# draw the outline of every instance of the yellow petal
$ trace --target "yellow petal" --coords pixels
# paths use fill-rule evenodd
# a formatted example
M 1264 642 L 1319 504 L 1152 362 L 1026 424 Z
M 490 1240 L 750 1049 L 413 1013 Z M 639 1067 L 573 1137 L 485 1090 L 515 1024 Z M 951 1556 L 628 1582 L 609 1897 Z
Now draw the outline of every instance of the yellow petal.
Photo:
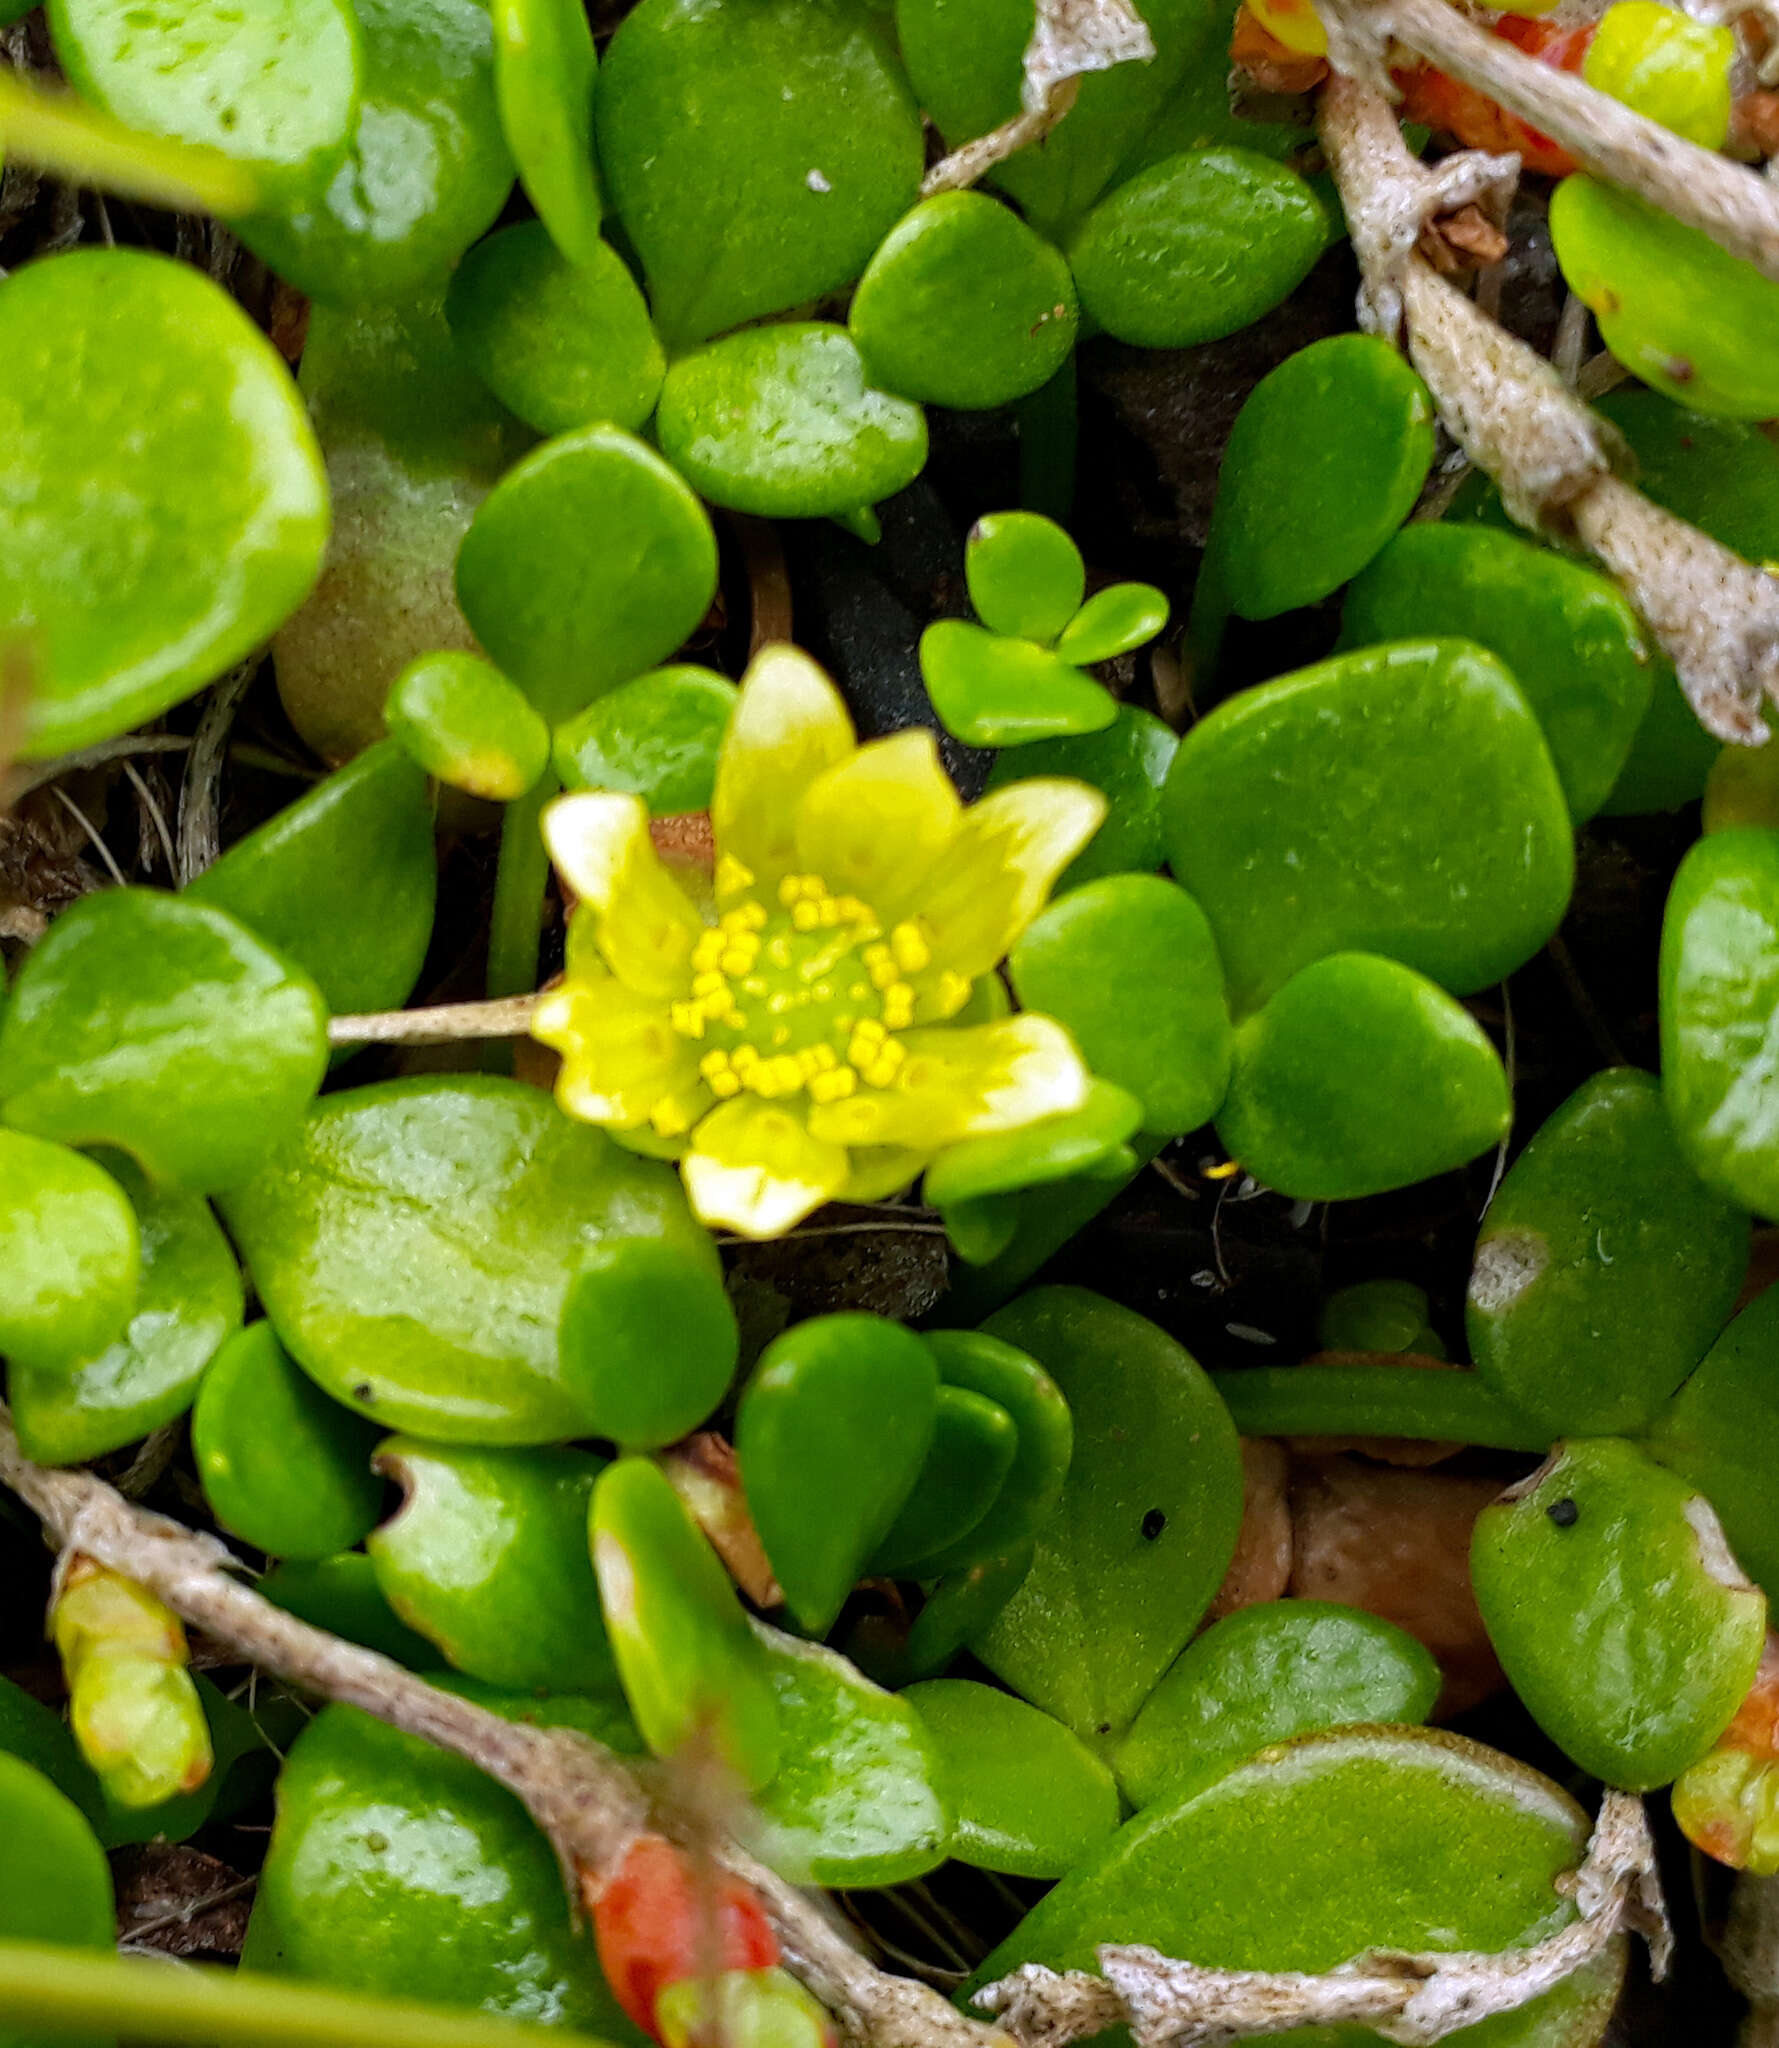
M 933 733 L 916 727 L 867 744 L 818 777 L 805 792 L 796 817 L 795 854 L 801 870 L 819 875 L 835 895 L 854 895 L 872 906 L 887 928 L 916 906 L 918 890 L 954 837 L 964 809 L 941 764 Z
M 696 1128 L 691 1149 L 681 1161 L 682 1176 L 694 1213 L 709 1227 L 727 1227 L 753 1239 L 780 1235 L 845 1188 L 850 1167 L 845 1148 L 813 1138 L 797 1110 L 745 1095 L 715 1108 Z
M 927 1167 L 931 1156 L 928 1152 L 904 1147 L 869 1147 L 850 1152 L 850 1173 L 840 1198 L 847 1201 L 864 1203 L 881 1201 L 907 1188 Z
M 816 777 L 853 752 L 856 742 L 852 721 L 837 691 L 820 667 L 794 646 L 775 645 L 764 648 L 747 669 L 720 753 L 710 811 L 719 859 L 738 860 L 755 877 L 756 893 L 769 890 L 796 865 L 795 826 L 799 802 Z
M 976 1027 L 911 1030 L 899 1036 L 906 1055 L 892 1086 L 860 1090 L 847 1098 L 811 1109 L 809 1123 L 814 1136 L 848 1147 L 903 1146 L 931 1152 L 964 1138 L 1008 1130 L 1081 1106 L 1092 1079 L 1070 1036 L 1055 1020 L 1037 1013 L 1022 1013 Z
M 1087 842 L 1106 814 L 1105 798 L 1086 784 L 1059 778 L 1035 778 L 1004 787 L 969 808 L 919 907 L 935 965 L 975 979 L 999 962 L 1045 902 L 1054 879 Z
M 683 995 L 690 988 L 690 955 L 706 927 L 657 854 L 650 836 L 647 807 L 634 795 L 607 792 L 582 792 L 559 799 L 546 810 L 542 827 L 555 866 L 582 901 L 595 912 L 598 948 L 616 975 L 638 994 L 660 998 Z
M 555 1088 L 561 1108 L 581 1120 L 629 1129 L 644 1124 L 666 1098 L 679 1101 L 689 1124 L 712 1099 L 699 1076 L 695 1046 L 674 1030 L 663 1003 L 641 996 L 614 977 L 591 982 L 567 981 L 541 996 L 531 1024 L 532 1037 L 562 1053 L 564 1063 Z

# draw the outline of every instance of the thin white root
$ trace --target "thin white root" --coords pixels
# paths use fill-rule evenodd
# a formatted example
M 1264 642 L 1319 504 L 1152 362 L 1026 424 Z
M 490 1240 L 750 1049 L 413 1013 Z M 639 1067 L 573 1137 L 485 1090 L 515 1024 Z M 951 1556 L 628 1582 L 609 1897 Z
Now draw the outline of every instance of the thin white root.
M 1139 2048 L 1219 2048 L 1243 2038 L 1306 2026 L 1364 2025 L 1404 2048 L 1425 2048 L 1494 2014 L 1517 2010 L 1593 1963 L 1627 1932 L 1641 1933 L 1650 1945 L 1652 1971 L 1659 1979 L 1667 1970 L 1672 1942 L 1642 1802 L 1631 1795 L 1607 1791 L 1584 1861 L 1566 1883 L 1580 1916 L 1560 1933 L 1530 1947 L 1495 1953 L 1367 1952 L 1325 1974 L 1214 1970 L 1167 1958 L 1144 1946 L 1106 1946 L 1097 1951 L 1102 1976 L 1025 1966 L 978 1994 L 975 2003 L 997 2014 L 1025 2048 L 1055 2048 L 1124 2022 Z
M 1702 533 L 1642 497 L 1615 472 L 1627 460 L 1610 426 L 1567 388 L 1549 362 L 1491 320 L 1414 251 L 1415 232 L 1449 204 L 1449 193 L 1495 177 L 1502 159 L 1481 157 L 1460 173 L 1422 166 L 1403 145 L 1394 112 L 1379 88 L 1336 73 L 1321 92 L 1320 133 L 1342 194 L 1362 274 L 1361 325 L 1405 345 L 1453 436 L 1473 462 L 1496 480 L 1509 515 L 1529 528 L 1576 537 L 1620 581 L 1672 662 L 1700 721 L 1718 738 L 1750 745 L 1765 741 L 1761 704 L 1779 697 L 1779 580 L 1756 569 Z

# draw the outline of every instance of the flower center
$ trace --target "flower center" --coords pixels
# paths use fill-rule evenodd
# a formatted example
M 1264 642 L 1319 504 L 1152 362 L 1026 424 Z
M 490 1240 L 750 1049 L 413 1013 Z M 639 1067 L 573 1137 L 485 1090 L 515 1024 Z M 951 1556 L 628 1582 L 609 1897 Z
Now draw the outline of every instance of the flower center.
M 714 1093 L 723 1100 L 744 1091 L 769 1099 L 806 1091 L 818 1104 L 838 1100 L 863 1085 L 885 1088 L 893 1083 L 906 1053 L 893 1034 L 914 1023 L 915 991 L 908 978 L 930 966 L 930 948 L 914 920 L 898 923 L 887 934 L 874 910 L 855 896 L 833 894 L 820 876 L 791 874 L 781 881 L 773 908 L 750 894 L 724 912 L 694 950 L 692 996 L 671 1006 L 672 1025 L 682 1036 L 709 1044 L 699 1069 Z

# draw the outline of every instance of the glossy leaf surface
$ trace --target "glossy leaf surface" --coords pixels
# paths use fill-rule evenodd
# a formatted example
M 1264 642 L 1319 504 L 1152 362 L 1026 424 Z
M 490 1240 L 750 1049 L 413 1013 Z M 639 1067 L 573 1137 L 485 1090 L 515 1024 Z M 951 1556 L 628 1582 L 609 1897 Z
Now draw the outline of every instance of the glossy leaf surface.
M 589 266 L 597 261 L 603 204 L 594 151 L 593 126 L 596 62 L 590 22 L 577 0 L 493 0 L 494 82 L 501 127 L 527 193 L 552 239 L 569 262 Z
M 924 630 L 919 647 L 922 678 L 945 730 L 968 745 L 1006 747 L 1105 729 L 1116 717 L 1116 700 L 1100 684 L 1050 650 L 1023 639 L 1004 637 L 966 621 L 943 618 Z
M 585 1256 L 565 1295 L 560 1337 L 563 1377 L 583 1406 L 592 1433 L 631 1448 L 655 1448 L 687 1436 L 710 1416 L 727 1390 L 739 1357 L 739 1329 L 725 1289 L 719 1260 L 713 1255 L 698 1256 L 685 1245 L 632 1237 L 596 1246 Z
M 961 1544 L 982 1521 L 1000 1493 L 1016 1455 L 1019 1431 L 1011 1416 L 993 1400 L 962 1387 L 941 1385 L 937 1395 L 932 1443 L 915 1485 L 870 1562 L 872 1573 L 925 1577 L 929 1561 Z
M 415 660 L 398 677 L 385 710 L 390 734 L 426 773 L 473 796 L 500 802 L 514 802 L 538 783 L 550 761 L 549 729 L 520 691 L 487 662 L 467 653 L 447 651 Z
M 141 1261 L 138 1223 L 124 1188 L 97 1164 L 64 1146 L 0 1127 L 0 1351 L 16 1366 L 57 1369 L 120 1340 L 137 1301 Z
M 991 768 L 988 785 L 990 791 L 1029 777 L 1059 775 L 1087 782 L 1108 797 L 1108 814 L 1084 851 L 1065 869 L 1053 891 L 1054 897 L 1108 874 L 1155 871 L 1165 859 L 1160 794 L 1178 744 L 1177 736 L 1155 714 L 1131 705 L 1119 705 L 1114 722 L 1099 732 L 1040 742 L 1000 753 Z
M 990 513 L 977 520 L 966 543 L 965 572 L 971 603 L 982 623 L 992 633 L 1048 644 L 1054 642 L 1077 614 L 1086 591 L 1085 563 L 1072 537 L 1056 522 L 1029 511 Z
M 565 787 L 626 791 L 640 796 L 655 816 L 708 809 L 714 785 L 719 748 L 736 703 L 736 686 L 713 670 L 682 664 L 645 673 L 607 693 L 557 730 L 554 745 L 555 768 Z

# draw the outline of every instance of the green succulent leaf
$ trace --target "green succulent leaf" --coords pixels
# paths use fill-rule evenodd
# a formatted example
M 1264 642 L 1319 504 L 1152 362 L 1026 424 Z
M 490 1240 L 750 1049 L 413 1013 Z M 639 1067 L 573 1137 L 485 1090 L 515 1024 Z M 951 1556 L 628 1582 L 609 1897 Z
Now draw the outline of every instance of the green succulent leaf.
M 437 1666 L 440 1653 L 434 1644 L 400 1620 L 379 1587 L 374 1562 L 360 1550 L 315 1560 L 281 1562 L 259 1580 L 258 1589 L 267 1600 L 317 1627 L 383 1654 L 411 1670 L 429 1671 Z
M 54 1944 L 74 1948 L 110 1951 L 115 1941 L 113 1882 L 103 1849 L 86 1815 L 51 1779 L 17 1755 L 0 1753 L 0 1826 L 23 1853 L 8 1856 L 0 1868 L 0 1940 Z M 35 2036 L 4 2027 L 0 2032 L 5 2048 L 32 2048 Z
M 599 261 L 603 199 L 598 177 L 593 134 L 596 60 L 591 26 L 580 0 L 493 0 L 494 82 L 501 127 L 526 192 L 551 238 L 570 263 L 591 267 Z
M 1057 640 L 1057 652 L 1065 659 L 1080 666 L 1105 661 L 1142 646 L 1165 630 L 1171 609 L 1165 595 L 1153 586 L 1135 582 L 1106 586 L 1086 602 Z
M 0 641 L 28 678 L 22 758 L 37 759 L 100 741 L 160 715 L 262 643 L 301 602 L 317 578 L 328 533 L 328 494 L 317 444 L 284 363 L 238 305 L 193 267 L 140 251 L 90 248 L 30 264 L 0 284 L 0 434 L 11 483 L 0 508 Z
M 468 653 L 444 651 L 416 658 L 397 679 L 385 710 L 390 734 L 426 773 L 471 795 L 502 802 L 516 801 L 536 785 L 549 765 L 551 740 L 548 728 L 520 690 L 490 664 Z
M 847 285 L 861 273 L 876 246 L 916 199 L 923 161 L 920 113 L 867 0 L 743 0 L 714 8 L 699 0 L 645 0 L 628 14 L 607 52 L 598 87 L 597 134 L 607 189 L 643 265 L 661 330 L 677 349 L 763 315 L 790 309 Z
M 123 1336 L 137 1299 L 141 1266 L 138 1220 L 121 1185 L 99 1165 L 64 1146 L 0 1126 L 0 1351 L 17 1367 L 61 1370 L 71 1361 L 109 1347 Z
M 1050 650 L 1029 640 L 1004 637 L 965 620 L 942 619 L 925 628 L 918 647 L 922 674 L 932 704 L 947 732 L 969 745 L 1004 747 L 1105 729 L 1116 718 L 1117 701 L 1097 682 Z
M 1113 724 L 1093 733 L 1042 741 L 999 753 L 991 766 L 987 788 L 991 791 L 1033 776 L 1061 776 L 1086 782 L 1107 797 L 1107 816 L 1083 852 L 1066 868 L 1052 891 L 1053 898 L 1107 875 L 1129 872 L 1153 873 L 1166 858 L 1161 812 L 1161 793 L 1178 744 L 1177 736 L 1159 717 L 1138 707 L 1120 704 Z
M 640 795 L 653 815 L 672 815 L 708 809 L 713 791 L 719 750 L 736 703 L 736 685 L 714 671 L 690 664 L 649 671 L 607 693 L 557 730 L 554 745 L 555 770 L 566 788 L 612 790 Z
M 1009 1413 L 992 1399 L 962 1387 L 942 1385 L 938 1389 L 931 1446 L 916 1482 L 867 1566 L 873 1574 L 927 1577 L 930 1560 L 957 1546 L 982 1522 L 1002 1489 L 1018 1450 L 1018 1429 Z
M 1085 565 L 1073 538 L 1057 523 L 1036 513 L 1016 511 L 983 515 L 973 526 L 965 547 L 965 573 L 972 606 L 990 633 L 1035 641 L 1044 646 L 1054 642 L 1075 617 L 1086 593 Z

